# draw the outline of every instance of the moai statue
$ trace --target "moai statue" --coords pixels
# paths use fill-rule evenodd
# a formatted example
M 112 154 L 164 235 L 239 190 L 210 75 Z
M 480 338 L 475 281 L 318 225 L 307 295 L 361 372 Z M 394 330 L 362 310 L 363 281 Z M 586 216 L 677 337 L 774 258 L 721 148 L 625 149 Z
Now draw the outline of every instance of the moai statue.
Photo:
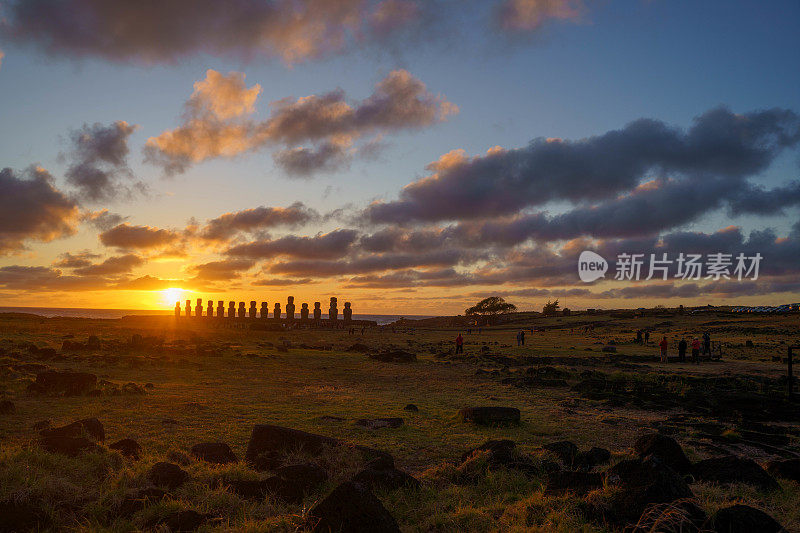
M 218 318 L 222 318 L 225 316 L 225 312 L 224 301 L 218 301 L 217 304 L 217 316 Z
M 198 297 L 195 310 L 195 316 L 199 318 L 203 316 L 203 301 L 200 297 L 199 299 Z
M 208 300 L 207 305 L 207 317 L 209 318 L 213 318 L 214 314 L 214 306 L 213 308 L 214 303 L 213 300 Z
M 235 318 L 236 314 L 236 302 L 234 301 L 230 301 L 229 304 L 227 317 L 230 318 Z
M 246 313 L 245 302 L 239 302 L 238 309 L 238 317 L 240 318 L 244 318 L 246 317 Z
M 261 302 L 261 303 L 260 317 L 263 319 L 267 319 L 269 316 L 268 302 Z
M 191 300 L 186 300 L 185 307 L 185 316 L 188 317 L 186 318 L 191 317 Z
M 351 303 L 349 302 L 345 302 L 343 312 L 343 319 L 345 323 L 350 323 L 352 320 L 352 312 Z
M 300 312 L 301 322 L 307 322 L 308 320 L 309 315 L 309 311 L 308 304 L 307 303 L 303 303 Z
M 294 297 L 292 296 L 287 297 L 286 316 L 287 321 L 293 321 L 295 316 L 295 310 Z
M 280 320 L 281 316 L 281 304 L 276 302 L 274 306 L 274 308 L 273 315 L 276 320 Z
M 320 320 L 322 320 L 322 310 L 320 307 L 321 303 L 319 302 L 314 302 L 314 322 L 319 323 Z
M 253 319 L 257 318 L 257 312 L 256 301 L 250 301 L 249 313 L 249 317 Z
M 335 323 L 338 319 L 338 315 L 337 298 L 332 296 L 330 299 L 329 318 L 331 322 Z
M 174 314 L 175 312 L 175 317 L 178 318 L 181 316 L 181 309 L 180 302 L 176 302 L 175 307 Z

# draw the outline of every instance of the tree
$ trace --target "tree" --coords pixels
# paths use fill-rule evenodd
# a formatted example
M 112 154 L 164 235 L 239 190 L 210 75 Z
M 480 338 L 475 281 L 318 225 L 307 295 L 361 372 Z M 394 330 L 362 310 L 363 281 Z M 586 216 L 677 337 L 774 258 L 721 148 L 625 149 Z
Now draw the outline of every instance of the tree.
M 548 300 L 546 304 L 543 307 L 543 315 L 548 316 L 553 316 L 557 314 L 559 307 L 559 303 L 557 298 L 555 301 Z
M 465 315 L 470 316 L 479 315 L 477 316 L 492 317 L 499 314 L 509 313 L 516 311 L 517 307 L 513 304 L 506 302 L 502 297 L 493 296 L 480 301 L 475 305 L 465 310 Z

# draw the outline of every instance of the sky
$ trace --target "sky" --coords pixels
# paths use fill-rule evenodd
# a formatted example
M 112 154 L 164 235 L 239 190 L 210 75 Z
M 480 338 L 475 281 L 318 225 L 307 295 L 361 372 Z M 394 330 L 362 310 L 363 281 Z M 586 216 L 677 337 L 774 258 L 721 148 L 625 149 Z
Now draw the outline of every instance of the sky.
M 166 309 L 185 299 L 285 302 L 352 301 L 355 313 L 419 314 L 460 313 L 483 297 L 498 295 L 524 309 L 538 310 L 550 298 L 574 309 L 678 305 L 763 305 L 800 302 L 800 33 L 800 5 L 796 1 L 534 0 L 248 0 L 115 3 L 101 0 L 0 0 L 0 305 Z M 589 249 L 608 261 L 606 276 L 586 283 L 578 276 L 579 256 Z M 680 272 L 680 256 L 699 255 L 704 269 L 696 278 Z M 642 254 L 642 279 L 628 274 L 622 254 Z M 647 279 L 651 263 L 667 254 L 669 272 Z M 722 276 L 709 269 L 713 254 L 722 254 Z

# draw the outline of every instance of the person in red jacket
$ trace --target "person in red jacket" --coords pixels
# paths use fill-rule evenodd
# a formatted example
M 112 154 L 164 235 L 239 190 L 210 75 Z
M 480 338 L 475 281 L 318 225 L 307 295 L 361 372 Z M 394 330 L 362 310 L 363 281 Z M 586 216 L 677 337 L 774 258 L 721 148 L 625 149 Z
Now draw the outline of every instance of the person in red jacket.
M 698 338 L 694 338 L 694 339 L 691 345 L 692 351 L 692 359 L 694 364 L 700 364 L 699 355 L 701 344 Z
M 666 337 L 665 335 L 659 345 L 661 350 L 661 360 L 663 363 L 667 363 L 667 352 L 668 342 Z
M 463 338 L 460 332 L 456 338 L 456 354 L 462 353 L 463 355 Z

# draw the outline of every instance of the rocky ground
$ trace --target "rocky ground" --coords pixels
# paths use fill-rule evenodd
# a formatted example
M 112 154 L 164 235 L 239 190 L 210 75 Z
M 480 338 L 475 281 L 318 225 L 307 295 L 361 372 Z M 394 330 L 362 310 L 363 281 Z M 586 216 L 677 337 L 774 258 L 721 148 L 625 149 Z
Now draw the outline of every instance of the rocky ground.
M 263 331 L 228 327 L 206 319 L 132 318 L 117 320 L 49 319 L 23 315 L 0 315 L 0 531 L 50 530 L 451 531 L 800 531 L 800 403 L 786 397 L 786 347 L 800 342 L 797 316 L 751 316 L 717 312 L 689 315 L 660 311 L 639 316 L 631 312 L 547 318 L 520 315 L 512 322 L 468 333 L 454 318 L 348 332 L 328 330 Z M 721 361 L 659 363 L 655 341 L 667 334 L 672 356 L 679 336 L 698 336 L 705 331 L 724 345 Z M 465 335 L 465 354 L 455 355 L 452 342 L 460 329 Z M 651 329 L 651 345 L 636 344 L 636 329 Z M 527 327 L 526 346 L 516 346 L 516 332 Z

